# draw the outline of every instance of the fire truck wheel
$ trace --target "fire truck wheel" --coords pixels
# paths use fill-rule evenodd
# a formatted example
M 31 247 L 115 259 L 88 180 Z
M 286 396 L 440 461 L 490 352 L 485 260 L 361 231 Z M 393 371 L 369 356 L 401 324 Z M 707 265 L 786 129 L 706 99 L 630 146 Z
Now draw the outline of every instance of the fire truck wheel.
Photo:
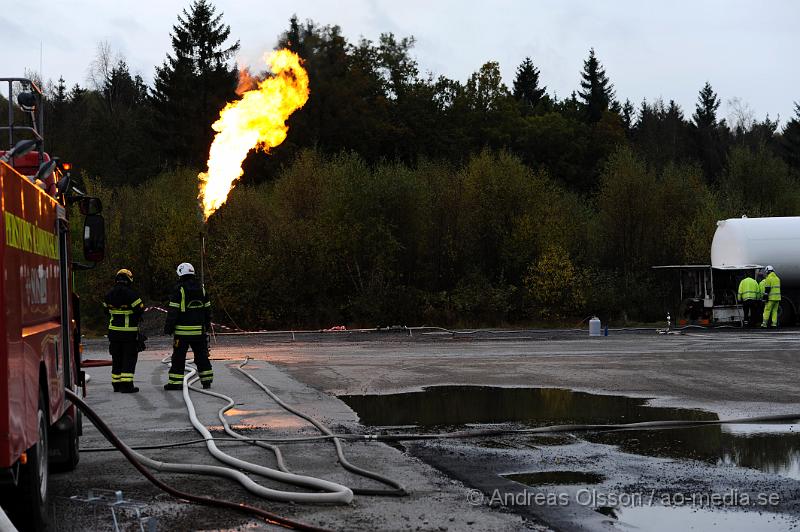
M 44 393 L 40 391 L 39 404 L 37 413 L 39 441 L 27 451 L 27 463 L 20 468 L 20 477 L 17 491 L 18 497 L 17 512 L 12 512 L 12 519 L 20 530 L 46 530 L 48 525 L 48 426 L 47 403 Z
M 71 425 L 70 429 L 61 431 L 55 431 L 50 433 L 50 447 L 51 451 L 55 449 L 59 459 L 50 461 L 50 471 L 59 473 L 72 471 L 76 468 L 79 461 L 79 439 L 81 419 L 81 412 L 76 412 L 76 419 Z
M 67 461 L 63 464 L 62 469 L 66 471 L 71 471 L 75 469 L 79 461 L 80 456 L 79 453 L 79 428 L 81 421 L 81 413 L 76 411 L 76 418 L 71 429 L 70 429 L 68 437 Z

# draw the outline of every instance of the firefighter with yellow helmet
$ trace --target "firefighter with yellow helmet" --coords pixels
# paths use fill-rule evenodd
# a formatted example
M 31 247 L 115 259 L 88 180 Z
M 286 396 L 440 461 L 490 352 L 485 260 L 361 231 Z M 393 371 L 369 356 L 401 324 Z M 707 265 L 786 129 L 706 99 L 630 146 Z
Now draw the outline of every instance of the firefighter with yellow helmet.
M 108 328 L 109 349 L 112 359 L 112 385 L 114 392 L 129 393 L 135 393 L 140 390 L 134 386 L 134 377 L 139 351 L 139 324 L 144 311 L 144 306 L 142 300 L 137 291 L 132 288 L 133 278 L 132 272 L 127 269 L 120 269 L 115 275 L 115 285 L 104 297 L 103 306 L 109 319 Z

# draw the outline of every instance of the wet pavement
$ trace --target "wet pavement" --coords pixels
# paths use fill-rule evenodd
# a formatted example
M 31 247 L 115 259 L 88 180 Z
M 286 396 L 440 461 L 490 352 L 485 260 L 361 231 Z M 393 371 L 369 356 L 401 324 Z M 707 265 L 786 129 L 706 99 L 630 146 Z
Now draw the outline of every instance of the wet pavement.
M 254 356 L 254 370 L 285 399 L 343 432 L 442 430 L 467 427 L 525 427 L 556 423 L 630 422 L 657 419 L 710 419 L 800 412 L 800 390 L 796 384 L 800 368 L 800 332 L 691 331 L 678 335 L 615 331 L 608 338 L 588 338 L 573 331 L 485 331 L 467 335 L 432 330 L 326 335 L 263 335 L 221 337 L 213 350 L 220 388 L 238 399 L 232 423 L 258 434 L 315 434 L 316 430 L 276 407 L 231 370 L 232 361 Z M 509 435 L 469 440 L 410 442 L 395 445 L 354 443 L 345 445 L 357 464 L 372 467 L 401 480 L 411 493 L 408 498 L 358 498 L 349 508 L 265 503 L 217 481 L 165 475 L 166 479 L 187 483 L 207 493 L 239 497 L 272 510 L 337 530 L 480 530 L 676 530 L 797 530 L 800 508 L 797 425 L 710 426 L 688 429 L 541 436 Z M 95 388 L 108 379 L 103 368 L 94 369 L 90 399 L 132 443 L 171 442 L 194 437 L 181 402 L 160 389 L 163 373 L 157 362 L 168 350 L 168 341 L 156 338 L 136 373 L 143 393 L 132 399 Z M 109 453 L 85 453 L 76 476 L 54 475 L 56 489 L 65 494 L 100 485 L 125 487 L 174 530 L 263 526 L 245 518 L 177 503 L 146 485 L 129 466 L 120 465 Z M 290 467 L 354 485 L 364 483 L 337 468 L 329 446 L 314 444 L 285 446 Z M 157 452 L 154 456 L 209 461 L 203 447 Z M 198 409 L 205 424 L 217 427 L 215 400 Z M 261 450 L 245 447 L 237 453 L 271 463 Z M 83 445 L 101 445 L 100 436 L 89 428 Z M 87 357 L 102 356 L 102 342 L 89 348 Z
M 518 488 L 505 485 L 506 480 L 526 485 L 542 496 L 555 495 L 555 504 L 548 504 L 546 496 L 539 515 L 557 513 L 545 521 L 560 524 L 563 511 L 555 510 L 560 496 L 567 505 L 578 506 L 589 527 L 609 525 L 642 528 L 665 508 L 680 508 L 664 517 L 676 530 L 694 524 L 699 531 L 715 525 L 729 530 L 728 521 L 738 519 L 761 530 L 784 530 L 799 522 L 794 518 L 762 512 L 781 506 L 781 498 L 793 497 L 792 481 L 776 481 L 771 491 L 755 492 L 747 482 L 741 482 L 739 467 L 796 480 L 800 458 L 800 424 L 714 425 L 679 429 L 575 433 L 548 443 L 548 437 L 514 434 L 498 436 L 471 446 L 466 439 L 455 454 L 485 467 L 472 468 L 466 475 L 450 469 L 449 460 L 436 454 L 454 452 L 445 445 L 410 444 L 411 452 L 446 469 L 469 485 L 481 486 L 486 477 L 501 476 L 484 492 L 483 503 L 516 502 L 507 496 L 520 493 Z M 694 409 L 649 406 L 646 398 L 604 395 L 549 388 L 509 388 L 478 386 L 433 386 L 420 391 L 393 394 L 347 395 L 339 397 L 357 412 L 363 425 L 380 426 L 381 431 L 403 432 L 463 430 L 479 426 L 514 429 L 569 424 L 609 424 L 667 420 L 719 420 L 715 413 Z M 587 457 L 597 459 L 599 451 L 611 462 L 625 461 L 624 452 L 651 457 L 679 459 L 678 466 L 657 464 L 664 474 L 657 483 L 616 484 L 619 468 L 585 471 Z M 508 474 L 497 473 L 508 466 L 504 459 L 507 455 L 520 462 L 531 459 L 524 454 L 539 455 L 540 460 L 527 471 Z M 679 471 L 691 489 L 663 489 L 663 480 Z M 710 466 L 716 466 L 716 476 L 731 476 L 717 487 L 702 484 Z M 726 500 L 721 496 L 718 505 L 712 497 L 722 485 L 736 486 Z M 721 513 L 732 508 L 739 510 L 735 516 Z M 548 469 L 570 464 L 577 469 Z M 509 506 L 532 506 L 524 496 L 522 503 Z M 538 449 L 542 444 L 550 445 L 546 452 Z

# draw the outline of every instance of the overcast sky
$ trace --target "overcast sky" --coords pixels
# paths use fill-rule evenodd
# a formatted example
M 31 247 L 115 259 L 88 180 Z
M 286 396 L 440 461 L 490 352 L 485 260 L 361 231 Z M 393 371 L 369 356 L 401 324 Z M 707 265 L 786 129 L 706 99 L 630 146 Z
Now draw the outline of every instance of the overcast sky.
M 240 62 L 259 68 L 262 52 L 275 46 L 278 35 L 287 28 L 291 14 L 323 24 L 338 24 L 351 41 L 363 36 L 375 40 L 382 31 L 418 39 L 414 52 L 422 71 L 464 80 L 487 60 L 499 61 L 506 84 L 511 85 L 516 67 L 528 55 L 541 70 L 541 79 L 550 93 L 563 98 L 578 88 L 580 70 L 590 47 L 594 47 L 621 99 L 630 98 L 637 107 L 642 99 L 675 99 L 690 117 L 701 85 L 708 79 L 722 100 L 721 117 L 729 117 L 729 101 L 736 98 L 751 108 L 757 118 L 780 116 L 782 125 L 793 113 L 793 101 L 800 101 L 800 71 L 797 53 L 800 48 L 800 0 L 663 0 L 659 1 L 637 0 L 503 0 L 499 1 L 451 0 L 283 0 L 215 0 L 215 4 L 241 44 Z M 44 79 L 57 79 L 61 74 L 69 84 L 86 84 L 88 68 L 100 41 L 106 41 L 127 60 L 132 70 L 151 82 L 155 66 L 162 62 L 170 48 L 169 34 L 179 12 L 190 4 L 190 0 L 42 0 L 35 2 L 3 0 L 0 9 L 0 76 L 20 76 L 26 69 L 39 70 L 41 44 Z

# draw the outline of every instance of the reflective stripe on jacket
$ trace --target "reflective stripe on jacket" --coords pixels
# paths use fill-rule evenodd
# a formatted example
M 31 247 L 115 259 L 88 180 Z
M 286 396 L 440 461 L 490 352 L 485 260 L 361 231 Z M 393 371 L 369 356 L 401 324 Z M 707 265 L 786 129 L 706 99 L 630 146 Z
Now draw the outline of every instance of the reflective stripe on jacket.
M 743 301 L 756 300 L 761 298 L 761 293 L 759 285 L 757 281 L 751 277 L 746 277 L 740 282 L 738 290 L 738 295 L 737 297 L 738 301 Z
M 768 274 L 764 280 L 764 293 L 768 295 L 768 301 L 781 301 L 780 280 L 774 271 Z
M 204 288 L 192 276 L 181 280 L 172 292 L 168 306 L 168 313 L 165 325 L 165 333 L 185 337 L 199 337 L 204 335 L 210 328 L 211 313 L 210 309 L 211 305 Z
M 123 283 L 117 283 L 106 295 L 102 303 L 109 317 L 108 328 L 108 336 L 110 341 L 135 341 L 138 335 L 140 319 L 144 311 L 144 306 L 139 294 L 128 285 Z

